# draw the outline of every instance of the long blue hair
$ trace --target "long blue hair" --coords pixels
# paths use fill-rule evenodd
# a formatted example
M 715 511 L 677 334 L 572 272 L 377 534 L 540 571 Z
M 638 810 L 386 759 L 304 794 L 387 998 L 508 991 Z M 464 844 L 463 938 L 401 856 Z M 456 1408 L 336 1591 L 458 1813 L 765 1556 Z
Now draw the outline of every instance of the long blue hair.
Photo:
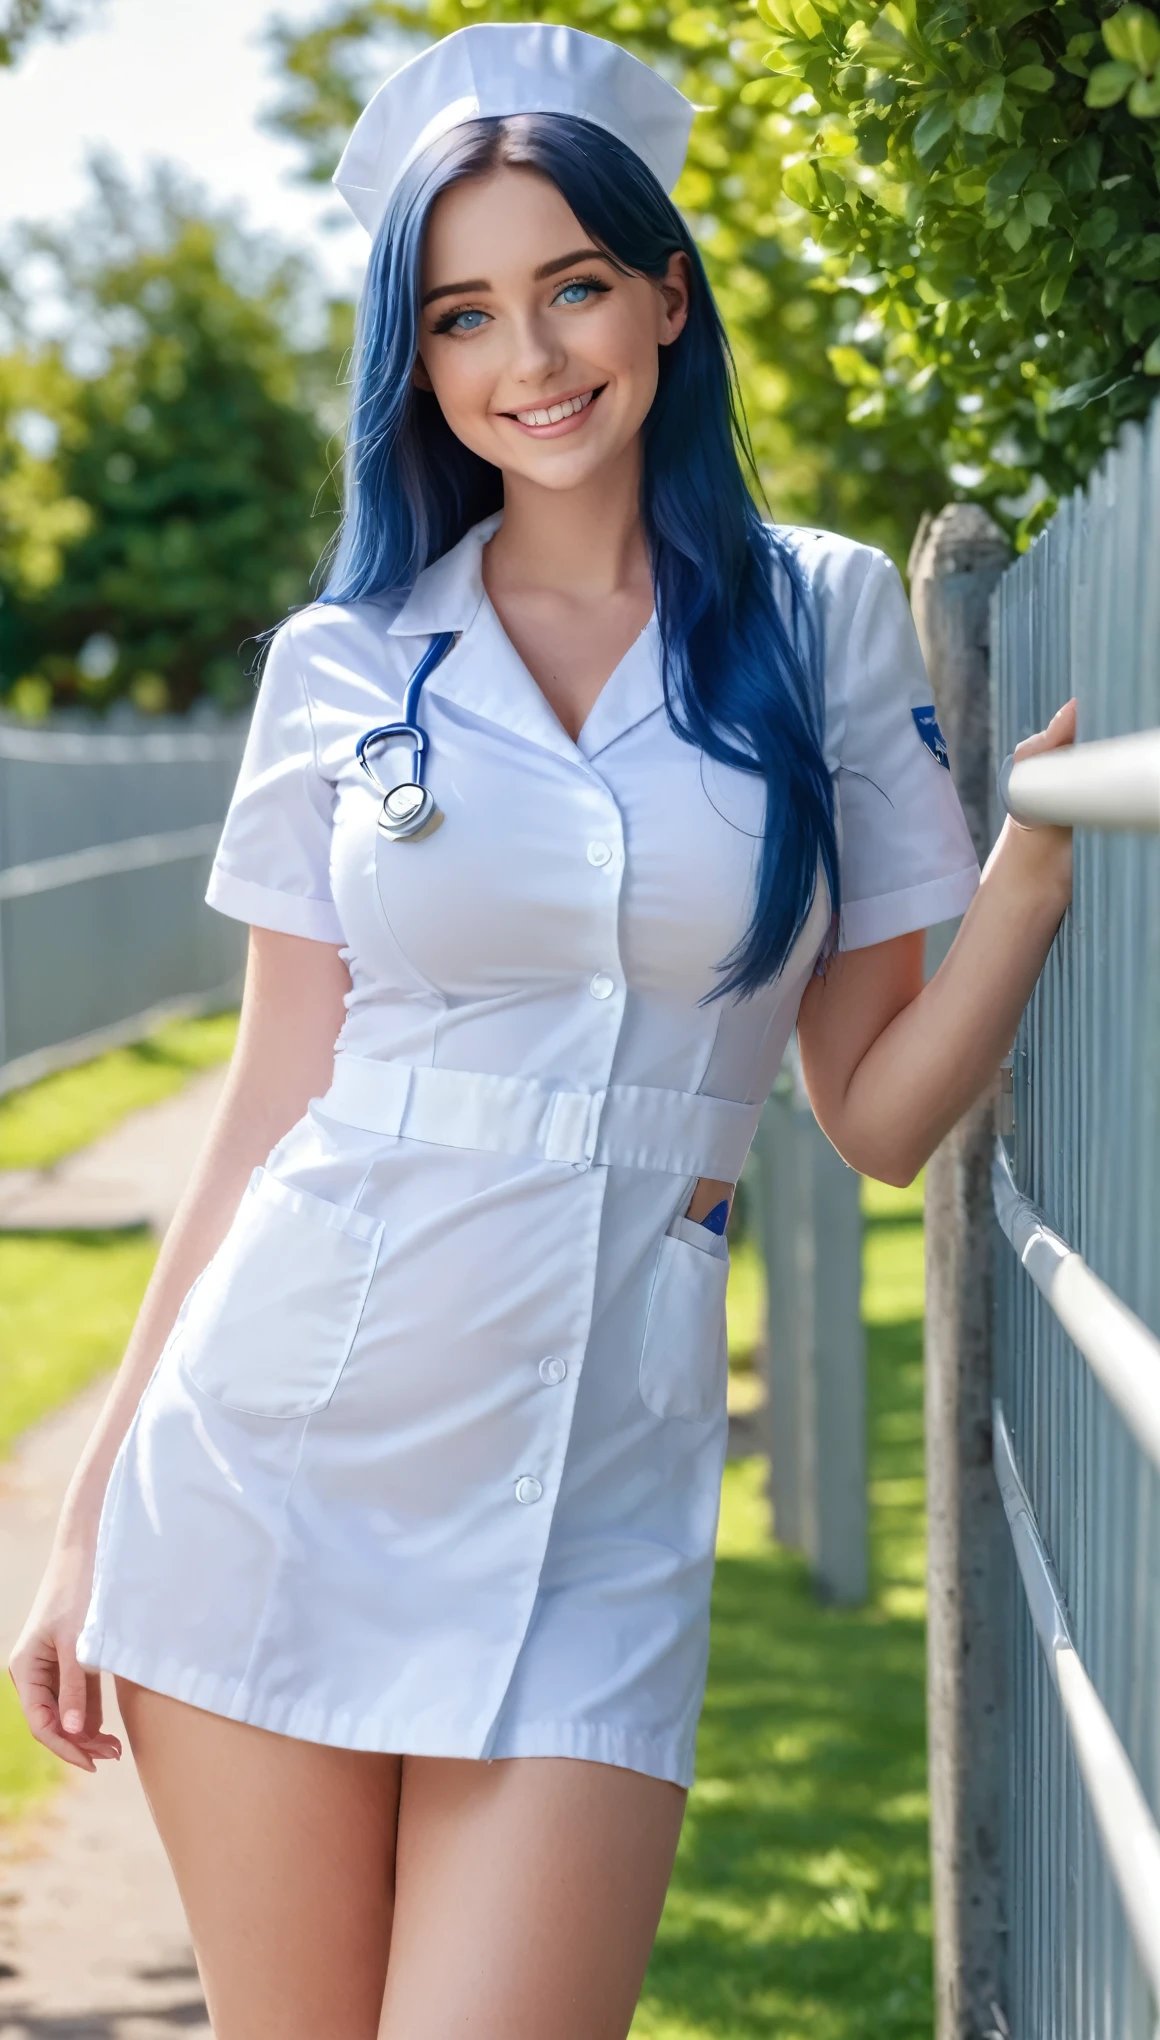
M 420 267 L 425 224 L 435 199 L 453 183 L 506 165 L 538 172 L 556 186 L 586 231 L 621 267 L 659 280 L 676 250 L 685 252 L 693 281 L 688 319 L 679 339 L 660 350 L 658 390 L 643 428 L 642 520 L 650 553 L 668 716 L 679 736 L 727 766 L 763 776 L 766 791 L 763 839 L 751 922 L 723 963 L 713 996 L 748 996 L 780 972 L 811 909 L 821 867 L 834 911 L 839 901 L 833 788 L 822 754 L 821 636 L 792 547 L 762 522 L 744 478 L 754 473 L 728 342 L 694 243 L 678 212 L 643 162 L 611 134 L 570 115 L 526 115 L 472 120 L 452 130 L 419 156 L 397 187 L 372 252 L 360 313 L 351 424 L 346 457 L 346 512 L 321 600 L 335 603 L 409 590 L 424 567 L 454 546 L 471 526 L 503 505 L 502 473 L 455 438 L 432 395 L 412 383 L 419 327 Z

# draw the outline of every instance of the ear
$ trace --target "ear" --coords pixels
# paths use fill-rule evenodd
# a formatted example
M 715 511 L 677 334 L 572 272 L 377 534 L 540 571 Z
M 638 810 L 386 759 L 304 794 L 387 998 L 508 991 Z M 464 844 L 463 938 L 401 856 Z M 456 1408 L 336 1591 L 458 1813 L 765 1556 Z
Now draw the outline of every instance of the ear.
M 684 251 L 677 250 L 670 256 L 665 275 L 659 280 L 658 289 L 661 305 L 658 339 L 661 345 L 673 344 L 683 330 L 688 318 L 692 284 L 689 261 Z
M 433 386 L 426 368 L 421 356 L 417 353 L 411 373 L 411 380 L 414 387 L 429 393 L 433 393 Z

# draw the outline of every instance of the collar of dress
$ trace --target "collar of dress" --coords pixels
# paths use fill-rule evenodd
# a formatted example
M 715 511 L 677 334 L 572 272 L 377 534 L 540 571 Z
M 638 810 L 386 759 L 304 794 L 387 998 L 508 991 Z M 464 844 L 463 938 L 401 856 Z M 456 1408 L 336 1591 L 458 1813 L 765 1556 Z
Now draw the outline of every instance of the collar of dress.
M 575 743 L 566 732 L 508 638 L 485 592 L 482 575 L 482 550 L 502 521 L 498 512 L 470 529 L 457 545 L 423 571 L 387 630 L 392 637 L 425 638 L 448 630 L 460 633 L 459 641 L 427 680 L 425 688 L 476 716 L 498 723 L 519 737 L 571 759 L 593 757 L 629 729 L 664 706 L 659 634 L 654 617 L 603 686 Z

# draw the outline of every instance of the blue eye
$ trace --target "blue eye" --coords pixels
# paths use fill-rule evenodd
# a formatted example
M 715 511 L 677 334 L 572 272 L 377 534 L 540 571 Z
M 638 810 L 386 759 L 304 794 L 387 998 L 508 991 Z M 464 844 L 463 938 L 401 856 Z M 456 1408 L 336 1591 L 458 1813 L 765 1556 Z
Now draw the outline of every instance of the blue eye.
M 572 282 L 562 288 L 557 301 L 572 304 L 578 304 L 584 302 L 592 290 L 592 285 L 582 282 Z
M 479 309 L 468 309 L 456 315 L 453 322 L 454 329 L 462 331 L 470 331 L 477 330 L 478 326 L 484 322 L 485 315 Z

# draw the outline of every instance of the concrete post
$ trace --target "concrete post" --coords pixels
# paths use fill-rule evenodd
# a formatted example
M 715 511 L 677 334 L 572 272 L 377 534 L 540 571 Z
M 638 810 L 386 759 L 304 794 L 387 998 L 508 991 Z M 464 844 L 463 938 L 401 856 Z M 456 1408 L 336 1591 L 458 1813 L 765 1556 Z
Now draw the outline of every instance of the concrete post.
M 991 1099 L 968 1112 L 931 1159 L 926 1178 L 926 1460 L 928 1511 L 928 1712 L 937 2040 L 981 2040 L 1004 2027 L 995 2014 L 1003 2006 L 1004 1932 L 1000 1885 L 1001 1669 L 1005 1539 L 1003 1512 L 991 1468 L 992 1213 L 989 1171 L 995 1124 Z M 994 767 L 991 755 L 988 660 L 990 595 L 1011 554 L 1002 533 L 978 505 L 951 505 L 920 528 L 910 560 L 912 603 L 957 787 L 981 862 L 990 847 L 989 816 Z
M 858 1177 L 844 1164 L 816 1124 L 793 1057 L 789 1058 L 766 1109 L 756 1145 L 760 1192 L 760 1222 L 769 1288 L 767 1343 L 770 1474 L 776 1536 L 780 1542 L 803 1552 L 809 1560 L 819 1599 L 850 1606 L 865 1600 L 868 1582 L 865 1351 L 860 1312 L 861 1226 Z

